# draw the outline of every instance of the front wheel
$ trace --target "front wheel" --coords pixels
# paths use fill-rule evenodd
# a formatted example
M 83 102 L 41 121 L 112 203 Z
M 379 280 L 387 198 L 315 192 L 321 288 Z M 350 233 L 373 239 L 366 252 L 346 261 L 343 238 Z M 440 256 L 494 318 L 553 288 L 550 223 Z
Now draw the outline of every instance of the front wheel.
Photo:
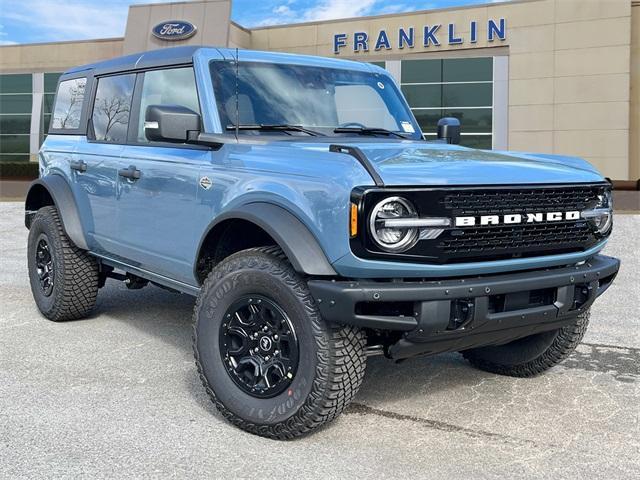
M 504 345 L 483 347 L 462 351 L 463 356 L 474 366 L 482 370 L 503 375 L 519 377 L 532 377 L 542 373 L 561 362 L 573 352 L 582 339 L 586 331 L 589 321 L 590 311 L 586 310 L 578 315 L 571 323 L 559 329 L 532 335 L 509 343 Z
M 365 334 L 357 328 L 331 325 L 322 320 L 304 281 L 293 269 L 280 250 L 275 247 L 248 249 L 228 257 L 211 272 L 203 286 L 194 311 L 194 351 L 197 367 L 206 390 L 220 412 L 235 425 L 254 434 L 277 439 L 293 438 L 308 432 L 336 418 L 355 396 L 363 379 L 365 367 Z

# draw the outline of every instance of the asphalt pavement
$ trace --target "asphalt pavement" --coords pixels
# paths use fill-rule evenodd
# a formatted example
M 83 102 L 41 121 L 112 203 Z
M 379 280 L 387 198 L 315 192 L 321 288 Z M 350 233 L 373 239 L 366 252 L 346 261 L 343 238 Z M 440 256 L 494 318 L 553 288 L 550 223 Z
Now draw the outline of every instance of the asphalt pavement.
M 133 292 L 111 279 L 100 292 L 95 313 L 87 320 L 56 324 L 41 318 L 31 297 L 26 270 L 26 237 L 20 203 L 0 203 L 0 478 L 341 478 L 511 478 L 640 478 L 640 251 L 640 215 L 618 215 L 606 253 L 622 258 L 623 266 L 614 286 L 593 306 L 591 324 L 583 343 L 567 361 L 534 380 L 498 376 L 473 369 L 457 354 L 415 359 L 396 364 L 377 356 L 369 359 L 364 384 L 355 401 L 339 419 L 311 435 L 298 440 L 282 442 L 255 437 L 233 427 L 221 418 L 201 387 L 192 358 L 190 325 L 194 298 L 150 287 Z

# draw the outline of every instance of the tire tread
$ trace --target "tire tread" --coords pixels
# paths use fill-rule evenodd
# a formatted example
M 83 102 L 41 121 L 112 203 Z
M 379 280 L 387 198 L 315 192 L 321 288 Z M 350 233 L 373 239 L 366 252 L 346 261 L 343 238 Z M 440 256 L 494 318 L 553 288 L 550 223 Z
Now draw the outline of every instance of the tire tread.
M 485 359 L 482 354 L 472 350 L 462 352 L 464 358 L 477 368 L 485 371 L 502 375 L 517 377 L 534 377 L 544 372 L 563 361 L 573 352 L 584 336 L 589 322 L 590 313 L 588 309 L 577 316 L 574 322 L 559 329 L 557 334 L 551 345 L 537 357 L 527 362 L 512 364 L 499 363 Z
M 57 268 L 61 268 L 63 273 L 62 282 L 55 278 L 54 294 L 56 297 L 52 308 L 48 311 L 40 311 L 49 319 L 56 322 L 80 319 L 86 317 L 95 306 L 97 297 L 99 280 L 99 269 L 96 259 L 75 245 L 65 233 L 58 211 L 54 206 L 46 206 L 37 211 L 31 226 L 31 230 L 40 223 L 45 223 L 45 227 L 49 226 L 53 236 L 51 248 L 55 248 L 56 240 L 61 248 L 56 250 L 54 259 Z
M 209 274 L 202 287 L 202 291 L 210 290 L 223 276 L 240 267 L 257 269 L 267 271 L 292 289 L 301 300 L 312 323 L 312 328 L 318 347 L 316 374 L 311 391 L 304 403 L 295 414 L 283 422 L 271 425 L 261 425 L 247 421 L 231 412 L 216 396 L 204 374 L 197 346 L 198 334 L 198 312 L 202 307 L 202 294 L 198 297 L 194 311 L 193 336 L 193 345 L 195 361 L 200 378 L 207 393 L 216 407 L 228 421 L 240 428 L 251 433 L 274 439 L 291 439 L 307 433 L 336 418 L 355 396 L 363 380 L 366 363 L 365 348 L 366 338 L 364 332 L 355 327 L 330 325 L 326 324 L 319 314 L 305 282 L 293 269 L 281 249 L 276 246 L 254 248 L 242 251 L 230 256 L 222 262 Z

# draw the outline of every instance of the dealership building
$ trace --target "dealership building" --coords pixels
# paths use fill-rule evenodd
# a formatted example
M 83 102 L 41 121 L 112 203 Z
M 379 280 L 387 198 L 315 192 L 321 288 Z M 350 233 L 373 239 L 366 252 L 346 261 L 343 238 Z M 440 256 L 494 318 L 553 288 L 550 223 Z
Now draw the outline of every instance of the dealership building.
M 67 68 L 136 52 L 180 45 L 210 45 L 315 55 L 371 62 L 385 67 L 398 82 L 427 138 L 435 136 L 436 121 L 445 115 L 460 118 L 463 131 L 462 144 L 478 148 L 553 153 L 584 157 L 595 165 L 607 176 L 618 181 L 637 181 L 640 176 L 640 0 L 525 0 L 338 20 L 246 28 L 231 21 L 231 0 L 200 1 L 137 5 L 130 6 L 124 37 L 66 42 L 0 46 L 0 163 L 35 160 L 48 128 L 57 79 Z

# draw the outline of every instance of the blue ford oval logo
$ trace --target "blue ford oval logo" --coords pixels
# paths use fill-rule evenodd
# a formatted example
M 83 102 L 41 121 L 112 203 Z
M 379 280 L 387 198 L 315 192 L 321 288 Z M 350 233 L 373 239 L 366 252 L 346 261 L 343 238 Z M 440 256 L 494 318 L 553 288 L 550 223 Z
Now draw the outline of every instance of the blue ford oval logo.
M 196 26 L 186 21 L 175 21 L 173 20 L 160 23 L 152 29 L 152 34 L 159 39 L 173 41 L 186 39 L 192 36 L 196 33 Z

